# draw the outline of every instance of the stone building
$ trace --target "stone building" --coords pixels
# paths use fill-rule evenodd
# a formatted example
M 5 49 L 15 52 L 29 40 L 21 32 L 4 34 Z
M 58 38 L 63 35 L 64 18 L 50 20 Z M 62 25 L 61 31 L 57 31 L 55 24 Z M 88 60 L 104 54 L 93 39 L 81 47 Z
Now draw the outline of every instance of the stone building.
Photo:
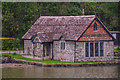
M 114 41 L 113 43 L 114 38 L 109 32 L 100 20 L 94 15 L 85 15 L 81 16 L 40 16 L 40 17 L 32 26 L 26 33 L 22 38 L 24 41 L 24 55 L 30 56 L 34 58 L 37 58 L 41 60 L 51 60 L 49 59 L 57 60 L 73 62 L 88 61 L 100 61 L 113 60 L 113 53 Z

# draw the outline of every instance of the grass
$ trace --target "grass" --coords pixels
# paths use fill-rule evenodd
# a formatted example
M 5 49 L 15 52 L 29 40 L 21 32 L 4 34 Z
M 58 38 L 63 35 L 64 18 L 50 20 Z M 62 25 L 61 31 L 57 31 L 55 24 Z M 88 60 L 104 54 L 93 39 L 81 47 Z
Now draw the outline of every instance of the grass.
M 114 52 L 120 52 L 120 48 L 116 48 L 115 47 Z
M 0 55 L 1 56 L 10 56 L 14 59 L 24 60 L 29 61 L 39 62 L 46 63 L 72 63 L 70 62 L 65 62 L 57 60 L 45 60 L 43 61 L 29 58 L 26 58 L 18 54 L 14 53 L 3 53 L 1 54 Z
M 10 56 L 14 59 L 24 60 L 29 61 L 37 62 L 46 63 L 51 63 L 64 64 L 66 63 L 71 64 L 82 64 L 93 63 L 97 64 L 95 63 L 102 63 L 115 62 L 120 62 L 120 61 L 103 61 L 89 62 L 74 62 L 76 63 L 72 62 L 68 62 L 56 60 L 39 60 L 28 58 L 26 58 L 18 54 L 14 53 L 3 53 L 1 54 L 0 55 L 1 56 Z

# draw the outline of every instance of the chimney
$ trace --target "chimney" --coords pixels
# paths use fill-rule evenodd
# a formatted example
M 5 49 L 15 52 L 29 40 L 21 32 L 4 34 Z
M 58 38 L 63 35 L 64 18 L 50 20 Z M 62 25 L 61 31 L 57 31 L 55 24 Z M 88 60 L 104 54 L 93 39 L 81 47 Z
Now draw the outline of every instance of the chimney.
M 82 16 L 86 15 L 85 14 L 84 11 L 84 7 L 82 10 Z

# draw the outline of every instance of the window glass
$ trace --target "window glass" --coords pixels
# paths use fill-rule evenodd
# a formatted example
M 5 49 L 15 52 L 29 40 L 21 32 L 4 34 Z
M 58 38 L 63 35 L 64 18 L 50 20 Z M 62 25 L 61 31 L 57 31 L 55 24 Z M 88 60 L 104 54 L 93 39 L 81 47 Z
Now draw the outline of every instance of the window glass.
M 103 56 L 103 42 L 100 42 L 100 56 Z
M 61 45 L 61 49 L 64 50 L 65 48 L 65 43 L 62 42 Z
M 50 56 L 50 51 L 51 45 L 49 44 L 47 44 L 47 56 Z
M 94 57 L 94 47 L 93 43 L 90 43 L 90 57 Z
M 89 43 L 86 43 L 85 46 L 85 56 L 88 57 L 89 57 Z
M 94 23 L 94 31 L 97 30 L 97 25 L 98 24 Z
M 98 43 L 95 43 L 95 56 L 99 56 L 99 48 Z

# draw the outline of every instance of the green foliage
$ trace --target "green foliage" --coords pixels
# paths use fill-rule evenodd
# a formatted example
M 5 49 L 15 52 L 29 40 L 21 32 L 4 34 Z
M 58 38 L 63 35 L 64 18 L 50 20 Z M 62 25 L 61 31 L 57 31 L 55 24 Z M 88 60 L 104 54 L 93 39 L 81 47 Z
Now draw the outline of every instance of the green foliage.
M 13 55 L 17 55 L 17 53 L 13 53 Z
M 120 52 L 120 48 L 116 48 L 115 47 L 114 52 Z
M 16 50 L 17 47 L 19 50 L 20 46 L 20 40 L 16 39 L 2 39 L 2 50 Z
M 111 2 L 113 3 L 107 2 L 73 2 L 60 2 L 62 3 L 54 2 L 33 2 L 35 3 L 27 2 L 3 2 L 2 5 L 2 13 L 3 17 L 2 26 L 2 32 L 4 37 L 13 37 L 21 39 L 24 34 L 25 34 L 35 21 L 41 16 L 77 16 L 82 15 L 82 11 L 83 7 L 85 10 L 85 14 L 88 15 L 95 15 L 97 12 L 98 16 L 109 30 L 118 30 L 118 14 L 119 16 L 118 9 L 118 3 L 116 2 Z M 21 44 L 23 42 L 20 40 Z

